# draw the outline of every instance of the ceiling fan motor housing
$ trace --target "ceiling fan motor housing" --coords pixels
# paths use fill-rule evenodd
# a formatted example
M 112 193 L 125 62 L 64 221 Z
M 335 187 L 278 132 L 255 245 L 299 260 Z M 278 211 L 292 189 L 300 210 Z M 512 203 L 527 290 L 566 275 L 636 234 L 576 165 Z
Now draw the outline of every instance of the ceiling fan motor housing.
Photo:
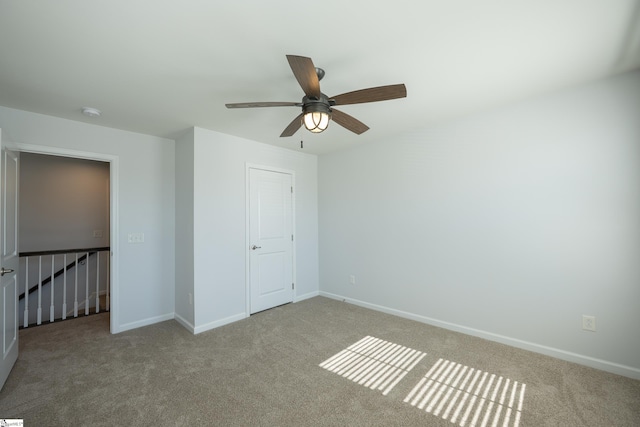
M 303 106 L 302 106 L 304 114 L 311 112 L 322 112 L 326 113 L 330 115 L 332 110 L 330 109 L 331 103 L 326 95 L 321 93 L 319 99 L 314 98 L 306 96 L 303 97 L 302 102 Z

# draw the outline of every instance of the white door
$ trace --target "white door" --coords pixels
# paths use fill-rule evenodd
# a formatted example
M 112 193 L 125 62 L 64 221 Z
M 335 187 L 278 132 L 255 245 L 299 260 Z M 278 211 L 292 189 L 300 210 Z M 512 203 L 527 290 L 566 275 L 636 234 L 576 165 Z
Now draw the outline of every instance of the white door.
M 0 318 L 1 338 L 0 347 L 1 351 L 0 366 L 0 389 L 1 389 L 18 357 L 18 281 L 17 274 L 19 262 L 17 231 L 18 219 L 18 155 L 6 150 L 0 142 L 1 153 L 0 166 L 0 210 L 2 218 L 0 226 Z
M 250 309 L 251 314 L 293 301 L 293 231 L 292 178 L 290 174 L 251 168 L 249 172 L 249 265 Z

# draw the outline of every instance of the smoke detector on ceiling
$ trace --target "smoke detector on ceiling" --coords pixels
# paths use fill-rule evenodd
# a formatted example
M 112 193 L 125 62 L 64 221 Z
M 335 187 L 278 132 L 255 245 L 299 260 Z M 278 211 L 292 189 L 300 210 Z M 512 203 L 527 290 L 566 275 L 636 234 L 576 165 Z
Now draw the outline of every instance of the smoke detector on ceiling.
M 82 109 L 82 113 L 87 116 L 93 118 L 102 116 L 101 115 L 101 111 L 95 108 L 89 107 L 83 107 Z

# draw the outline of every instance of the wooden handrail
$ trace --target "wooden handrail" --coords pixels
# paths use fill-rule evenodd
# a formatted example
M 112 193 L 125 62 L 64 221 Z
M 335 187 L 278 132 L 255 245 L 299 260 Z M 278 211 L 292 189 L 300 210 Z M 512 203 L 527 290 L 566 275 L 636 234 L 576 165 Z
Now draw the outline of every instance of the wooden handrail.
M 20 257 L 30 256 L 49 255 L 72 253 L 100 252 L 110 250 L 109 246 L 105 247 L 86 248 L 74 249 L 50 250 L 41 251 L 23 252 L 18 253 Z

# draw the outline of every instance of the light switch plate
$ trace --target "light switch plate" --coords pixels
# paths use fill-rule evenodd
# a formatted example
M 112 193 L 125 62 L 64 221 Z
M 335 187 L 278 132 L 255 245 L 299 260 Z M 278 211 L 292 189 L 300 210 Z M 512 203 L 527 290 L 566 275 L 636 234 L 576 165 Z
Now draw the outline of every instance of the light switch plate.
M 135 244 L 144 243 L 145 239 L 144 237 L 144 233 L 129 233 L 128 236 L 128 243 Z

